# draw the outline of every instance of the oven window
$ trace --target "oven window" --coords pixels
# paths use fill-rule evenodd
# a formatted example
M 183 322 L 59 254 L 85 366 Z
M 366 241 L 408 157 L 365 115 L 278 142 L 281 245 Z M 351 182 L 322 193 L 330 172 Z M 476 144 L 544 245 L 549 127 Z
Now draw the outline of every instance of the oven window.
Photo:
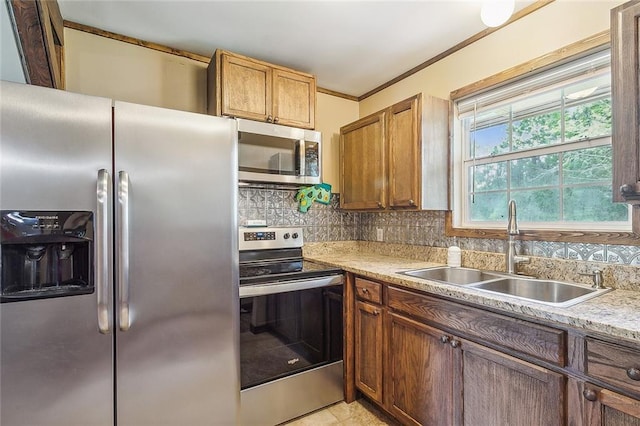
M 342 360 L 342 317 L 343 313 L 342 300 L 342 285 L 245 298 L 240 300 L 240 326 L 241 387 L 244 389 L 336 361 Z

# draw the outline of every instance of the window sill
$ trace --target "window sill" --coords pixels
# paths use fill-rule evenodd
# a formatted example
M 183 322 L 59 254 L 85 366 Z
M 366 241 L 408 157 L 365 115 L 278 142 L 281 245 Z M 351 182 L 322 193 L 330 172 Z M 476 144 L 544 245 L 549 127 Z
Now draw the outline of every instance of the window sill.
M 630 232 L 618 232 L 610 231 L 596 232 L 569 230 L 565 231 L 561 230 L 520 230 L 519 239 L 527 241 L 547 241 L 581 243 L 625 245 L 640 245 L 640 235 Z M 454 227 L 452 221 L 452 213 L 448 210 L 445 215 L 445 236 L 450 237 L 480 238 L 489 239 L 507 239 L 507 235 L 506 230 L 490 229 L 460 228 Z M 634 222 L 637 218 L 639 209 L 634 209 Z

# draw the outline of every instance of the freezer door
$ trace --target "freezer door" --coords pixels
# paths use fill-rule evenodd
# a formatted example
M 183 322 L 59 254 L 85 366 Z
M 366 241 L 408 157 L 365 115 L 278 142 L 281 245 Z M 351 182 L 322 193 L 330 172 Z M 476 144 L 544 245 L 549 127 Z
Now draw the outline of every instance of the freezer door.
M 116 356 L 117 422 L 118 426 L 236 424 L 239 395 L 237 236 L 236 219 L 237 187 L 236 130 L 234 121 L 217 117 L 116 102 L 114 109 L 115 118 L 116 232 Z
M 90 293 L 35 300 L 26 300 L 0 304 L 0 372 L 1 378 L 0 425 L 113 425 L 114 418 L 113 375 L 113 333 L 99 333 L 98 314 L 109 328 L 108 312 L 98 309 L 97 291 Z M 98 213 L 97 184 L 99 170 L 111 168 L 112 149 L 111 100 L 80 95 L 62 91 L 0 81 L 0 210 L 62 211 L 69 210 L 92 212 L 95 221 Z M 108 228 L 99 245 L 107 249 L 100 255 L 108 264 L 111 244 Z M 3 232 L 1 238 L 8 238 L 8 233 Z

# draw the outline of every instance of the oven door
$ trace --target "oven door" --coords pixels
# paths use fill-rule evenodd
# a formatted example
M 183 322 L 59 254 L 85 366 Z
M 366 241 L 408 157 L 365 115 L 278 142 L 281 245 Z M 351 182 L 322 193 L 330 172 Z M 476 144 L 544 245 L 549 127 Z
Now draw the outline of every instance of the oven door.
M 343 311 L 342 292 L 344 278 L 342 274 L 330 276 L 240 287 L 240 340 L 241 386 L 243 390 L 318 367 L 342 360 L 343 338 L 342 325 Z

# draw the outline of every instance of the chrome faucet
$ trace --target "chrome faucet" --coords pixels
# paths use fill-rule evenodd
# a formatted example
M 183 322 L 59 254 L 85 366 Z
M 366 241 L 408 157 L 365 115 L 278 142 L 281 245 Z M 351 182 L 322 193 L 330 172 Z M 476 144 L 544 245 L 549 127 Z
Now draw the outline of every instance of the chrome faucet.
M 506 272 L 512 274 L 517 274 L 517 263 L 529 263 L 530 258 L 522 256 L 516 255 L 516 251 L 515 247 L 516 241 L 516 237 L 519 233 L 517 223 L 516 208 L 516 204 L 515 200 L 510 200 L 508 206 L 508 223 L 507 227 L 508 241 L 506 255 Z

